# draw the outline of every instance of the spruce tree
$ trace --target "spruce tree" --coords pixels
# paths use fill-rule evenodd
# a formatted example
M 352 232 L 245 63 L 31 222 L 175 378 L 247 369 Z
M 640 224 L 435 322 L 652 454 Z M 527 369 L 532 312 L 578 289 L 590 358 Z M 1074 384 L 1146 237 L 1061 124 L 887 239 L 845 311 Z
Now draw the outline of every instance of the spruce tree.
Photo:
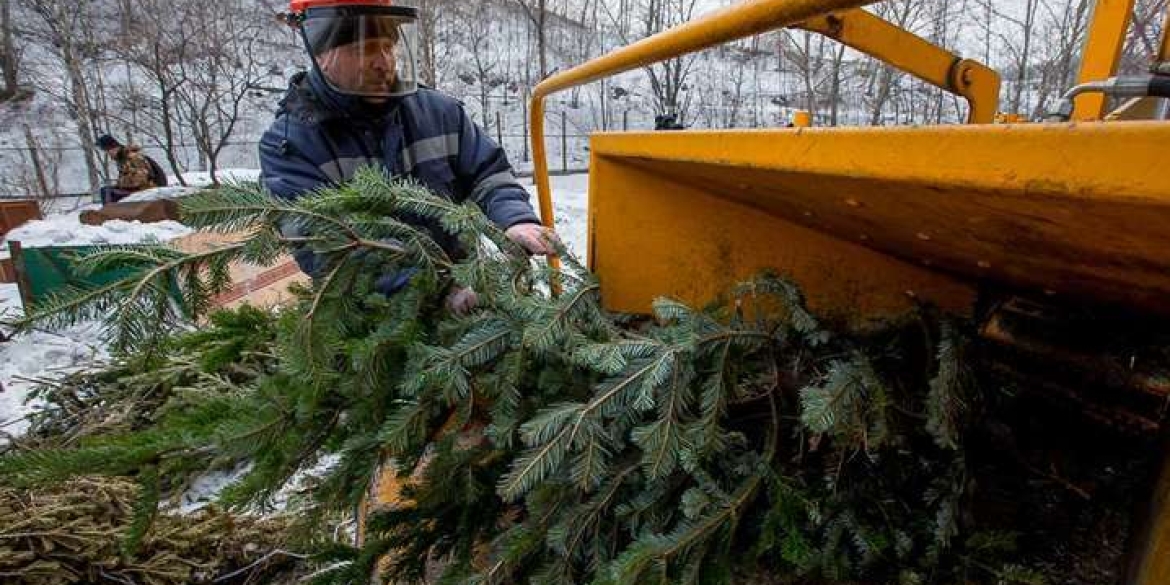
M 176 402 L 148 426 L 89 438 L 80 444 L 0 456 L 0 482 L 35 486 L 93 474 L 135 476 L 143 487 L 135 535 L 146 529 L 167 476 L 211 463 L 248 462 L 252 467 L 221 499 L 230 507 L 264 506 L 293 475 L 327 455 L 337 457 L 313 492 L 315 508 L 307 524 L 356 508 L 381 464 L 392 459 L 408 483 L 406 504 L 372 514 L 360 549 L 319 538 L 320 583 L 359 583 L 381 569 L 389 581 L 418 581 L 439 570 L 439 583 L 590 583 L 602 585 L 747 582 L 760 573 L 888 583 L 947 582 L 978 553 L 981 581 L 1027 582 L 1035 576 L 971 547 L 959 507 L 969 488 L 962 442 L 979 395 L 965 366 L 961 325 L 940 325 L 929 314 L 863 337 L 831 334 L 806 307 L 798 288 L 777 275 L 761 274 L 702 311 L 662 298 L 647 319 L 610 315 L 601 306 L 599 281 L 562 249 L 562 271 L 531 260 L 473 205 L 441 199 L 417 185 L 365 168 L 351 182 L 292 201 L 276 199 L 254 184 L 228 186 L 184 201 L 184 222 L 200 229 L 247 233 L 237 244 L 196 256 L 158 248 L 109 248 L 81 257 L 84 267 L 128 269 L 127 278 L 100 288 L 69 291 L 33 311 L 17 327 L 105 317 L 116 348 L 131 359 L 155 359 L 173 336 L 209 309 L 212 296 L 227 285 L 226 266 L 235 259 L 268 264 L 289 250 L 311 250 L 319 256 L 320 272 L 275 319 L 270 363 L 260 375 Z M 447 313 L 442 301 L 454 286 L 476 289 L 480 307 L 467 317 Z M 376 277 L 405 269 L 416 270 L 406 289 L 386 298 L 375 291 Z M 203 355 L 220 366 L 237 358 L 222 346 Z M 939 330 L 939 348 L 912 332 Z

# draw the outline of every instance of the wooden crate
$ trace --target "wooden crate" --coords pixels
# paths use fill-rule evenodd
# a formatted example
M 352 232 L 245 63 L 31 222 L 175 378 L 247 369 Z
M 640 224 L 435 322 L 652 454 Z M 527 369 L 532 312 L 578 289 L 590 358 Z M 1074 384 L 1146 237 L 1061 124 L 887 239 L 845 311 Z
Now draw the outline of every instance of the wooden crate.
M 0 237 L 4 236 L 11 231 L 29 221 L 43 218 L 38 202 L 34 200 L 24 199 L 26 200 L 0 200 Z
M 260 307 L 269 307 L 286 304 L 294 300 L 287 288 L 294 284 L 308 284 L 309 278 L 302 273 L 292 258 L 287 256 L 279 259 L 270 266 L 259 266 L 238 261 L 231 264 L 230 269 L 232 287 L 214 299 L 213 303 L 218 307 L 233 308 L 245 303 Z M 201 253 L 232 244 L 246 235 L 242 233 L 226 234 L 206 232 L 198 232 L 177 239 L 171 242 L 171 246 L 188 253 Z

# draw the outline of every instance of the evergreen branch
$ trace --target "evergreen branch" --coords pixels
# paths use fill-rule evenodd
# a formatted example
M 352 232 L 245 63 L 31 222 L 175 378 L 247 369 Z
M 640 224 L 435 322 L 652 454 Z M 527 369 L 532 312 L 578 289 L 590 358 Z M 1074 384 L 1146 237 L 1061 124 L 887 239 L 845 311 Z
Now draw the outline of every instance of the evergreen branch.
M 152 522 L 157 512 L 160 495 L 160 479 L 157 466 L 149 466 L 141 471 L 138 478 L 139 486 L 138 498 L 135 503 L 132 521 L 130 527 L 125 536 L 122 545 L 123 553 L 128 556 L 132 556 L 136 554 L 143 539 L 149 530 Z
M 555 312 L 541 324 L 524 332 L 525 346 L 543 351 L 547 351 L 564 337 L 566 322 L 579 307 L 579 303 L 600 291 L 600 285 L 595 283 L 578 289 L 571 295 L 566 295 L 559 299 Z

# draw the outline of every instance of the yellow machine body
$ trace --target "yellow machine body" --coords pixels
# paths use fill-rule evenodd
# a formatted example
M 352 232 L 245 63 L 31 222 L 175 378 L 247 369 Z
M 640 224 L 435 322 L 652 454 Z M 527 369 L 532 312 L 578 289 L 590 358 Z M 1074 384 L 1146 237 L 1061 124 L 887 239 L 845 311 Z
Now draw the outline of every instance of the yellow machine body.
M 968 125 L 866 128 L 810 128 L 807 114 L 786 129 L 602 133 L 592 136 L 589 199 L 589 266 L 600 278 L 605 305 L 616 312 L 646 312 L 655 297 L 668 296 L 698 305 L 712 300 L 736 283 L 766 268 L 782 272 L 800 284 L 814 311 L 857 329 L 906 313 L 921 299 L 957 314 L 970 314 L 980 288 L 991 286 L 1036 297 L 1122 307 L 1163 317 L 1170 316 L 1170 177 L 1165 170 L 1170 133 L 1164 100 L 1140 97 L 1114 107 L 1103 95 L 1088 92 L 1075 98 L 1070 123 L 1021 123 L 1019 112 L 997 112 L 1000 76 L 986 66 L 953 54 L 860 9 L 874 0 L 747 0 L 630 45 L 545 80 L 534 90 L 531 112 L 535 177 L 544 222 L 555 225 L 544 141 L 544 99 L 551 94 L 660 61 L 786 26 L 821 33 L 968 101 Z M 1136 0 L 1096 0 L 1077 83 L 1100 81 L 1115 75 Z M 1170 463 L 1150 505 L 1145 532 L 1136 541 L 1129 584 L 1170 584 Z M 1164 71 L 1170 57 L 1169 25 L 1156 58 Z
M 806 128 L 785 130 L 599 134 L 592 138 L 589 265 L 600 275 L 607 307 L 622 312 L 646 312 L 655 297 L 669 296 L 701 304 L 765 267 L 783 271 L 801 284 L 815 310 L 856 323 L 888 319 L 922 299 L 963 314 L 971 305 L 977 283 L 993 282 L 1045 296 L 1093 299 L 1170 315 L 1170 181 L 1164 173 L 1170 125 L 1154 121 L 1102 124 L 1041 124 L 900 128 Z
M 748 0 L 550 77 L 535 89 L 532 110 L 536 181 L 546 224 L 554 225 L 543 140 L 543 99 L 550 94 L 648 64 L 784 26 L 822 33 L 967 100 L 970 125 L 862 128 L 791 128 L 787 129 L 600 133 L 591 138 L 589 264 L 601 279 L 605 304 L 616 311 L 645 312 L 654 298 L 667 295 L 700 305 L 761 268 L 773 268 L 797 280 L 817 311 L 858 326 L 887 319 L 924 300 L 962 314 L 970 309 L 977 287 L 988 284 L 1061 299 L 1085 300 L 1170 315 L 1170 181 L 1160 168 L 1170 123 L 1146 119 L 1157 109 L 1155 100 L 1137 100 L 1110 114 L 1102 97 L 1089 93 L 1076 99 L 1072 124 L 992 124 L 997 120 L 1020 120 L 1014 113 L 997 114 L 1000 76 L 986 66 L 951 53 L 864 10 L 865 0 Z M 1082 63 L 1081 82 L 1099 80 L 1115 74 L 1134 0 L 1098 0 Z

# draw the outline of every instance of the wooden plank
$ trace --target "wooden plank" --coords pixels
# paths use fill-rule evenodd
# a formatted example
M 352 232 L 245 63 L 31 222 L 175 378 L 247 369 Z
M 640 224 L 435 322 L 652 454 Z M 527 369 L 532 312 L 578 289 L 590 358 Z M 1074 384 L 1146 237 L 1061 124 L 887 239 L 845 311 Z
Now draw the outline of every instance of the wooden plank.
M 32 291 L 30 282 L 23 263 L 23 252 L 20 242 L 9 242 L 10 256 L 15 274 L 15 278 L 21 298 L 23 308 L 27 311 L 28 307 L 32 306 Z
M 11 231 L 31 220 L 39 219 L 43 217 L 37 200 L 0 201 L 0 237 L 4 236 Z

